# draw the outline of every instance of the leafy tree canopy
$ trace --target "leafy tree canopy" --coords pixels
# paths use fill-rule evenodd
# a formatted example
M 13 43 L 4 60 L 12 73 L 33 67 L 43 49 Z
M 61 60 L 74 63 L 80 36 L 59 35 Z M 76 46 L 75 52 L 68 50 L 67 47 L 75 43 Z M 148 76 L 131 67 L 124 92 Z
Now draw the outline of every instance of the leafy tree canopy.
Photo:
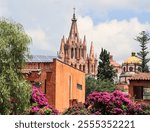
M 28 47 L 28 46 L 31 41 L 30 37 L 26 34 L 24 30 L 22 25 L 13 21 L 8 20 L 4 18 L 3 18 L 1 19 L 0 20 L 0 114 L 21 114 L 29 105 L 31 93 L 31 87 L 24 79 L 21 73 L 21 70 L 25 62 L 27 57 L 29 56 Z
M 149 68 L 147 64 L 150 60 L 150 58 L 147 57 L 149 53 L 147 45 L 150 40 L 150 36 L 149 35 L 146 31 L 141 31 L 143 32 L 139 33 L 139 37 L 138 35 L 135 40 L 139 42 L 140 44 L 140 46 L 141 50 L 137 53 L 138 57 L 142 60 L 141 69 L 142 67 L 142 72 L 149 72 Z
M 112 64 L 111 66 L 110 61 L 110 53 L 106 52 L 108 51 L 102 48 L 101 52 L 99 56 L 99 61 L 98 70 L 96 71 L 98 71 L 97 75 L 97 79 L 105 80 L 109 80 L 109 81 L 113 82 L 113 80 L 116 75 L 115 69 L 114 71 Z
M 111 92 L 115 90 L 115 84 L 106 79 L 104 80 L 102 80 L 98 79 L 98 80 L 94 78 L 90 77 L 87 77 L 86 80 L 86 96 L 93 92 L 93 91 L 102 92 Z

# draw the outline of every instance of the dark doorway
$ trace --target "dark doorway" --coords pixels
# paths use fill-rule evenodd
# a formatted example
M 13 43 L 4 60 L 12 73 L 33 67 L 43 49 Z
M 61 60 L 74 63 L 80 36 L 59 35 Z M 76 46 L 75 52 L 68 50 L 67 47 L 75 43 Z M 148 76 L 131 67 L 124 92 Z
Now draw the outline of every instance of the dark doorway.
M 135 86 L 137 87 L 133 87 L 133 91 L 134 93 L 133 92 L 135 99 L 143 99 L 143 87 L 139 86 L 141 87 Z

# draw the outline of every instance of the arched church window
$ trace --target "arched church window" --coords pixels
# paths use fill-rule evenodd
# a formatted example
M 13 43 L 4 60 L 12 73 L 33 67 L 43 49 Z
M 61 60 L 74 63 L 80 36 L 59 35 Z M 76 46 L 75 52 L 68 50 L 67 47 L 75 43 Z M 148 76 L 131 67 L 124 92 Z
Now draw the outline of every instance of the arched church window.
M 74 54 L 73 53 L 73 48 L 71 48 L 71 57 L 72 59 Z
M 80 47 L 79 49 L 79 59 L 80 57 Z
M 84 49 L 82 49 L 82 56 L 84 59 Z
M 77 48 L 75 48 L 75 57 L 77 60 Z
M 81 68 L 82 68 L 81 64 L 80 63 L 79 69 L 82 70 Z
M 85 65 L 83 65 L 83 70 L 85 73 Z
M 76 63 L 74 67 L 77 68 L 77 67 Z
M 123 67 L 123 72 L 126 72 L 126 67 Z

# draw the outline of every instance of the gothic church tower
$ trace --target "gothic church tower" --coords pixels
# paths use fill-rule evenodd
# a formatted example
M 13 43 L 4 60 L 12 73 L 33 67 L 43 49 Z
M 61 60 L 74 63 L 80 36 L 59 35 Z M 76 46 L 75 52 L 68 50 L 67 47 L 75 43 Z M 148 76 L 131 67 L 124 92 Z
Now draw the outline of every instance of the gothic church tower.
M 97 61 L 96 57 L 94 53 L 94 50 L 93 43 L 91 43 L 90 53 L 88 57 L 87 52 L 86 39 L 85 35 L 83 41 L 79 37 L 79 35 L 77 25 L 77 20 L 74 12 L 72 20 L 71 28 L 70 31 L 69 36 L 66 40 L 63 35 L 63 37 L 61 41 L 60 50 L 58 53 L 58 58 L 64 62 L 80 70 L 85 72 L 87 74 L 85 75 L 96 76 L 97 72 Z

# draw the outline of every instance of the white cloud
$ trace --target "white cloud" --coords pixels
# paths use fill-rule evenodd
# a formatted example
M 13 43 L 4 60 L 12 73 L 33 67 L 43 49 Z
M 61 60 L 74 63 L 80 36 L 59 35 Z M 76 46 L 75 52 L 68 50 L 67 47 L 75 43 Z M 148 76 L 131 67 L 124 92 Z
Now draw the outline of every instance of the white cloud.
M 43 54 L 48 55 L 49 53 L 49 55 L 57 51 L 54 50 L 56 50 L 53 44 L 50 43 L 50 39 L 47 35 L 46 32 L 45 32 L 41 29 L 29 29 L 31 30 L 27 30 L 27 32 L 32 39 L 32 44 L 30 46 L 30 50 L 31 50 L 33 54 Z
M 138 41 L 137 43 L 134 39 L 142 30 L 150 31 L 150 23 L 143 23 L 145 24 L 140 23 L 138 19 L 137 18 L 133 18 L 128 21 L 126 20 L 117 21 L 119 20 L 113 20 L 106 22 L 100 23 L 96 25 L 94 25 L 92 19 L 89 17 L 79 17 L 78 22 L 78 26 L 80 35 L 82 38 L 84 34 L 86 35 L 88 43 L 87 44 L 89 49 L 90 45 L 90 41 L 92 41 L 94 42 L 95 52 L 99 54 L 102 47 L 106 49 L 113 54 L 116 59 L 120 62 L 121 62 L 129 56 L 131 52 L 137 52 L 139 49 Z
M 45 32 L 40 29 L 35 29 L 37 30 L 29 30 L 27 31 L 28 33 L 32 38 L 33 43 L 32 47 L 38 49 L 45 50 L 49 48 L 48 43 L 48 42 Z

